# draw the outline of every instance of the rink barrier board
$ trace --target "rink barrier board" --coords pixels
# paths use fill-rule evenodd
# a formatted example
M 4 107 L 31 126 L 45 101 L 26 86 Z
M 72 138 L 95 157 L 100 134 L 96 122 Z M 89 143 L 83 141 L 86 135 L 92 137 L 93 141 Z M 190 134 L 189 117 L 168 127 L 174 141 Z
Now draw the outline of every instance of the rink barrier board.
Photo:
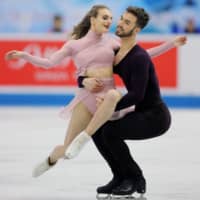
M 73 99 L 74 95 L 72 94 L 65 95 L 61 94 L 0 94 L 0 106 L 64 106 L 66 105 Z M 164 95 L 163 98 L 166 103 L 169 107 L 180 108 L 200 108 L 200 96 L 178 96 Z

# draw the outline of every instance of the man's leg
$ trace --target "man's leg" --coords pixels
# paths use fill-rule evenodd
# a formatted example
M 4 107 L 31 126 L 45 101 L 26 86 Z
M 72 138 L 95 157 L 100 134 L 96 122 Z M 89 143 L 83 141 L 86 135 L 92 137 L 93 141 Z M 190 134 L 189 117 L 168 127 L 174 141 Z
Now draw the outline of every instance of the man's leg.
M 104 129 L 102 134 L 104 138 L 104 142 L 108 153 L 109 151 L 115 161 L 115 165 L 113 165 L 114 170 L 117 166 L 120 170 L 121 175 L 122 174 L 125 179 L 130 177 L 130 175 L 134 177 L 141 177 L 142 175 L 142 171 L 139 166 L 134 160 L 132 157 L 129 149 L 123 138 L 119 136 L 120 132 L 117 131 L 120 131 L 116 129 L 116 127 L 111 124 L 108 123 L 106 127 Z
M 103 186 L 97 188 L 97 193 L 100 194 L 111 194 L 113 189 L 120 185 L 123 179 L 122 173 L 121 173 L 116 161 L 114 157 L 110 151 L 107 147 L 104 142 L 104 138 L 102 133 L 103 127 L 102 127 L 92 136 L 93 140 L 94 143 L 100 153 L 106 161 L 111 169 L 113 176 L 112 180 L 107 184 Z
M 120 167 L 120 169 L 125 177 L 130 178 L 132 177 L 138 183 L 142 176 L 142 171 L 137 164 L 133 159 L 131 155 L 127 145 L 123 140 L 129 139 L 134 140 L 138 140 L 151 138 L 156 137 L 164 133 L 168 129 L 170 125 L 170 121 L 171 121 L 169 112 L 166 107 L 163 105 L 150 111 L 142 112 L 134 112 L 129 114 L 123 118 L 117 121 L 107 123 L 103 130 L 104 142 L 106 145 L 115 156 L 117 164 L 115 165 Z
M 121 166 L 118 163 L 118 156 L 117 156 L 113 154 L 111 148 L 110 150 L 110 146 L 107 146 L 104 135 L 102 132 L 104 128 L 103 127 L 97 131 L 93 137 L 93 140 L 97 148 L 101 154 L 107 162 L 110 167 L 113 174 L 113 178 L 109 183 L 104 186 L 97 189 L 97 193 L 101 193 L 111 194 L 113 190 L 114 189 L 118 187 L 123 181 L 126 181 L 131 178 L 131 180 L 137 178 L 135 177 L 139 177 L 138 180 L 138 184 L 136 188 L 137 192 L 140 193 L 145 193 L 146 182 L 142 174 L 142 172 L 140 168 L 137 164 L 132 158 L 129 152 L 128 146 L 126 144 L 123 140 L 120 142 L 124 143 L 125 150 L 124 152 L 130 156 L 131 163 L 130 161 L 131 166 L 132 166 L 130 171 L 134 171 L 138 175 L 134 175 L 136 174 L 130 176 L 130 173 L 126 170 L 128 169 L 120 169 Z

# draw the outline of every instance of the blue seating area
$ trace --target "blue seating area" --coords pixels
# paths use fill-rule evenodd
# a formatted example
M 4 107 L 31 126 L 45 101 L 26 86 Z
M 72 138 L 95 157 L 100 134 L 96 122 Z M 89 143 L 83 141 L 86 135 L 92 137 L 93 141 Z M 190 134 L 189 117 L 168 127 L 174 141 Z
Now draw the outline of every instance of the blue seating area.
M 90 8 L 93 4 L 105 4 L 109 6 L 113 12 L 114 18 L 113 26 L 111 31 L 113 31 L 117 21 L 121 14 L 128 5 L 144 7 L 151 14 L 151 20 L 147 28 L 143 30 L 143 33 L 180 33 L 185 32 L 185 28 L 188 23 L 192 23 L 195 27 L 194 33 L 200 33 L 200 0 L 164 0 L 160 1 L 154 0 L 127 0 L 125 1 L 121 0 L 117 1 L 113 0 L 106 1 L 106 0 L 90 0 L 85 1 L 79 0 L 28 0 L 30 1 L 24 0 L 17 1 L 9 0 L 0 0 L 0 33 L 43 33 L 50 32 L 51 30 L 53 18 L 56 14 L 62 16 L 63 22 L 63 30 L 66 32 L 70 31 L 79 21 Z

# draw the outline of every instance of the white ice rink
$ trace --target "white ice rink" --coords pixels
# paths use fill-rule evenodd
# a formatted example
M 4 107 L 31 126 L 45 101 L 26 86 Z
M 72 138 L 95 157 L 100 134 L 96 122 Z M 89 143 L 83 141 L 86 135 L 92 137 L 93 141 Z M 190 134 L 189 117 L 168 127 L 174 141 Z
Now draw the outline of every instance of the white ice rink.
M 0 200 L 95 200 L 97 186 L 107 183 L 111 177 L 110 171 L 106 164 L 91 141 L 76 159 L 69 161 L 61 161 L 51 170 L 42 176 L 35 179 L 31 177 L 32 170 L 35 165 L 46 157 L 55 145 L 63 141 L 64 136 L 67 123 L 58 117 L 59 108 L 10 108 L 0 107 Z M 171 110 L 173 119 L 171 128 L 168 133 L 158 138 L 144 141 L 132 141 L 128 142 L 133 156 L 143 169 L 147 182 L 147 192 L 145 196 L 147 200 L 200 200 L 200 110 Z

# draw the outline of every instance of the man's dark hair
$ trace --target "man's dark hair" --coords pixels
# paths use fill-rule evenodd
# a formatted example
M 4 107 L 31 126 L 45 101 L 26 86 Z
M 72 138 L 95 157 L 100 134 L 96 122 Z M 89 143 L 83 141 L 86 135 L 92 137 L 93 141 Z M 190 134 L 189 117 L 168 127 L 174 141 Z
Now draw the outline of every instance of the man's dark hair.
M 149 15 L 144 9 L 139 7 L 130 6 L 125 10 L 129 13 L 134 14 L 132 15 L 136 16 L 137 20 L 136 23 L 139 28 L 143 29 L 147 24 L 149 20 Z

